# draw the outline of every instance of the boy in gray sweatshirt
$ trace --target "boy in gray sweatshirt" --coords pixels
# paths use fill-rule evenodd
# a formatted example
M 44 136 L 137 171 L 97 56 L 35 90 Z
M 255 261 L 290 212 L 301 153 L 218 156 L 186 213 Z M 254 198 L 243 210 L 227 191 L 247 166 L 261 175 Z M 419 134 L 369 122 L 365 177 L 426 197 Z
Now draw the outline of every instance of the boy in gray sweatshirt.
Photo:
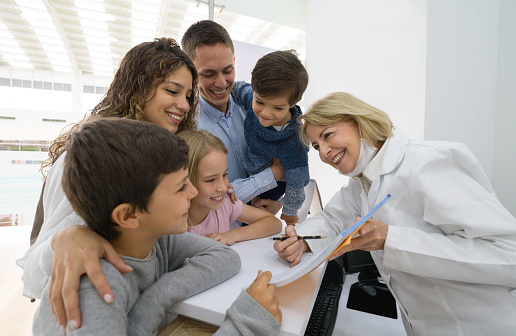
M 81 278 L 79 297 L 82 325 L 79 329 L 58 326 L 51 311 L 47 286 L 43 294 L 41 304 L 34 317 L 33 331 L 35 335 L 157 335 L 159 322 L 164 318 L 167 307 L 216 285 L 237 273 L 240 268 L 240 258 L 234 250 L 213 240 L 186 232 L 190 200 L 198 194 L 188 179 L 188 147 L 182 140 L 167 130 L 151 123 L 125 119 L 112 119 L 102 118 L 86 122 L 73 132 L 63 154 L 65 162 L 62 184 L 66 195 L 77 214 L 83 218 L 89 227 L 108 240 L 133 270 L 131 274 L 122 274 L 111 264 L 102 259 L 102 269 L 113 291 L 114 299 L 109 305 L 104 302 L 87 276 Z M 226 318 L 216 335 L 273 335 L 279 332 L 281 317 L 273 286 L 267 286 L 270 273 L 265 271 L 247 290 L 242 292 L 227 313 Z

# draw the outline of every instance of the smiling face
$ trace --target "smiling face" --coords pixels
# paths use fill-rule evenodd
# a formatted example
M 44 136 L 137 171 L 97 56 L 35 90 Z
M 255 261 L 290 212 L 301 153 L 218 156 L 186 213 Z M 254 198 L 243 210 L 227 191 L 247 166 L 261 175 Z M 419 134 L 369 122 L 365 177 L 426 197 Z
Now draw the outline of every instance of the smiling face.
M 195 58 L 193 61 L 198 71 L 199 77 L 199 81 L 198 85 L 200 96 L 212 106 L 218 110 L 225 113 L 227 110 L 227 106 L 235 78 L 235 61 L 232 49 L 222 43 L 217 43 L 214 45 L 204 45 L 195 49 Z
M 192 74 L 186 66 L 182 66 L 170 74 L 168 78 L 157 86 L 156 91 L 152 91 L 147 98 L 147 102 L 143 111 L 143 120 L 151 122 L 171 131 L 173 133 L 177 132 L 179 125 L 190 109 L 189 99 L 193 93 L 192 86 Z
M 272 125 L 277 126 L 282 126 L 292 119 L 292 115 L 289 110 L 292 106 L 288 105 L 288 96 L 268 97 L 262 97 L 254 91 L 252 105 L 253 111 L 262 126 L 267 127 Z
M 340 121 L 328 126 L 321 126 L 308 123 L 306 127 L 306 133 L 312 145 L 319 153 L 321 160 L 337 169 L 343 174 L 347 174 L 353 171 L 357 163 L 360 152 L 360 135 L 358 127 L 352 121 Z
M 218 210 L 222 205 L 225 194 L 229 185 L 229 181 L 227 175 L 228 168 L 227 163 L 226 154 L 217 150 L 212 150 L 200 160 L 198 165 L 197 188 L 199 192 L 196 201 L 196 207 L 212 210 Z
M 181 170 L 165 175 L 154 191 L 149 202 L 146 212 L 139 212 L 140 225 L 144 225 L 147 233 L 156 238 L 164 235 L 184 233 L 187 229 L 188 210 L 190 206 L 190 202 L 197 194 L 197 189 L 189 182 L 187 169 L 179 169 Z

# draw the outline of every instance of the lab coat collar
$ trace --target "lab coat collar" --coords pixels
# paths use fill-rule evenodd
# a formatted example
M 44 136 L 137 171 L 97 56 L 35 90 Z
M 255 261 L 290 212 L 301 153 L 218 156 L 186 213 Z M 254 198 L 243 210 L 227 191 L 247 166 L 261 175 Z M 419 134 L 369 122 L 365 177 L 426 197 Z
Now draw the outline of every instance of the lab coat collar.
M 376 179 L 379 176 L 380 170 L 385 152 L 385 150 L 390 140 L 390 138 L 388 138 L 385 142 L 384 144 L 371 161 L 365 169 L 362 174 L 368 179 L 370 183 Z
M 399 165 L 403 158 L 408 144 L 410 140 L 410 138 L 397 128 L 393 128 L 393 136 L 388 139 L 382 147 L 378 155 L 372 160 L 377 160 L 370 171 L 368 171 L 366 176 L 371 179 L 372 183 L 367 196 L 369 206 L 372 207 L 378 200 L 377 190 L 379 186 L 380 180 L 379 176 L 387 174 L 391 172 Z M 385 195 L 380 195 L 380 197 L 385 197 Z
M 379 175 L 387 174 L 391 172 L 399 165 L 403 158 L 408 144 L 410 140 L 410 138 L 400 130 L 397 128 L 393 128 L 393 135 L 386 144 L 384 144 L 385 149 L 385 153 L 383 159 L 383 163 L 379 171 Z

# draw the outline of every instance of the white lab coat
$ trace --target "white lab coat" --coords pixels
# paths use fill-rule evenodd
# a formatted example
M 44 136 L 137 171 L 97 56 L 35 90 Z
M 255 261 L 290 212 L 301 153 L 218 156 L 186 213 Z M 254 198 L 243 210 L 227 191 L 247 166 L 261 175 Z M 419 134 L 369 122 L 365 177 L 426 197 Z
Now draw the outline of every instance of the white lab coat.
M 411 139 L 395 128 L 394 135 L 387 143 L 378 178 L 373 181 L 368 196 L 363 193 L 359 182 L 352 179 L 331 199 L 322 212 L 297 225 L 296 229 L 299 235 L 320 235 L 335 236 L 353 223 L 357 217 L 364 215 L 389 193 L 393 196 L 373 217 L 387 223 L 389 227 L 384 249 L 371 252 L 376 265 L 399 305 L 408 335 L 515 335 L 516 328 L 516 220 L 500 203 L 478 161 L 465 145 L 457 143 L 420 141 Z M 307 241 L 314 253 L 322 248 L 326 240 Z

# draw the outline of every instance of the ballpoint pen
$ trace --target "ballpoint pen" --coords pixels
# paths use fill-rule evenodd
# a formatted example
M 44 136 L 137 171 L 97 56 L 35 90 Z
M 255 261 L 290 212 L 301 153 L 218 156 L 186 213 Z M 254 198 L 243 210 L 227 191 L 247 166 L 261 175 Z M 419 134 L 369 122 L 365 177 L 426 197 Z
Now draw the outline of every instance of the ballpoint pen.
M 316 239 L 321 239 L 328 238 L 325 236 L 297 236 L 297 240 Z M 284 236 L 282 237 L 273 237 L 268 240 L 281 241 L 286 240 L 292 237 Z

